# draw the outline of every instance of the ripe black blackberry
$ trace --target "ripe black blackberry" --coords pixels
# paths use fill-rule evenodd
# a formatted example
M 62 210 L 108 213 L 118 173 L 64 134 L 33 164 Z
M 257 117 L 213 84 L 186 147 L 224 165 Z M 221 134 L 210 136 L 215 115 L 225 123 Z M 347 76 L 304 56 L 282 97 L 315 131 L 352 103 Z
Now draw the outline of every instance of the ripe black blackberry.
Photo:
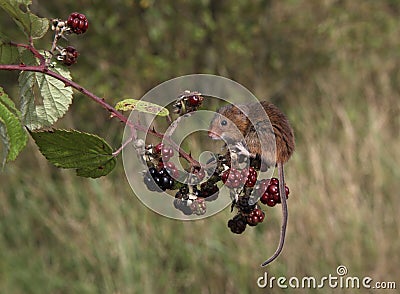
M 228 221 L 228 226 L 232 232 L 236 234 L 240 234 L 244 232 L 247 224 L 246 217 L 244 216 L 240 213 L 239 213 L 233 217 L 234 218 Z
M 67 20 L 67 24 L 70 28 L 75 34 L 80 34 L 85 33 L 88 28 L 88 21 L 85 15 L 77 12 L 74 12 L 70 14 Z
M 216 200 L 218 198 L 219 190 L 218 186 L 215 184 L 211 184 L 208 182 L 203 182 L 200 187 L 200 191 L 201 197 L 203 197 L 208 201 Z
M 150 167 L 148 171 L 145 173 L 144 177 L 144 181 L 147 187 L 150 191 L 156 191 L 160 192 L 159 188 L 163 191 L 164 191 L 168 189 L 172 189 L 173 185 L 174 185 L 174 181 L 171 177 L 166 169 L 164 168 L 158 171 L 155 167 Z
M 250 205 L 249 203 L 250 197 L 245 195 L 246 196 L 242 196 L 238 197 L 238 199 L 236 203 L 236 207 L 238 208 L 239 212 L 243 212 L 243 213 L 247 214 L 254 210 L 256 204 L 254 204 Z
M 173 203 L 175 208 L 181 211 L 183 214 L 188 215 L 192 215 L 193 213 L 193 212 L 190 206 L 187 205 L 187 200 L 179 199 L 180 198 L 175 198 Z

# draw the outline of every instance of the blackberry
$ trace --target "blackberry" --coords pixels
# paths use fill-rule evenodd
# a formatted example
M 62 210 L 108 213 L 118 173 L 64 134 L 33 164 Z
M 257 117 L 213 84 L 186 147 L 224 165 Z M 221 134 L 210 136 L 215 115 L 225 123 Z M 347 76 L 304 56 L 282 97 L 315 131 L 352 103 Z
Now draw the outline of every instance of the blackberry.
M 248 196 L 240 196 L 239 198 L 238 196 L 238 200 L 236 203 L 236 207 L 238 208 L 239 212 L 243 212 L 243 213 L 247 214 L 254 210 L 255 206 L 256 206 L 255 204 L 251 205 L 250 206 L 249 201 L 250 197 Z
M 67 24 L 70 28 L 75 34 L 80 34 L 85 33 L 88 28 L 88 21 L 85 15 L 77 12 L 74 12 L 70 14 L 67 21 Z
M 149 190 L 155 192 L 153 191 L 161 192 L 161 191 L 158 186 L 153 179 L 153 178 L 148 171 L 144 176 L 144 182 L 146 186 Z
M 242 177 L 246 179 L 245 185 L 248 187 L 254 187 L 255 183 L 256 185 L 257 177 L 257 172 L 253 167 L 249 167 L 249 169 L 243 169 L 242 172 Z
M 165 165 L 165 167 L 171 176 L 175 179 L 179 178 L 180 174 L 175 165 L 173 162 L 167 162 Z
M 188 201 L 176 198 L 175 198 L 173 202 L 175 208 L 181 211 L 183 214 L 188 215 L 192 215 L 193 213 L 193 212 L 190 206 L 187 205 L 187 202 Z
M 164 144 L 160 143 L 155 146 L 153 148 L 154 153 L 159 154 L 161 154 L 161 150 L 163 146 L 163 145 Z
M 275 206 L 277 203 L 281 203 L 279 187 L 279 180 L 276 178 L 272 178 L 269 182 L 268 186 L 266 186 L 266 181 L 262 181 L 259 186 L 260 186 L 260 192 L 262 193 L 260 199 L 261 202 L 271 207 Z M 286 198 L 288 198 L 289 193 L 289 189 L 285 184 L 285 190 Z
M 164 191 L 168 189 L 172 189 L 173 185 L 174 185 L 174 181 L 171 177 L 166 169 L 164 168 L 158 171 L 155 167 L 151 167 L 146 173 L 144 177 L 144 181 L 147 187 L 150 191 L 160 191 L 159 189 L 163 190 Z M 151 180 L 152 177 L 154 181 Z
M 240 213 L 236 215 L 232 219 L 228 221 L 228 226 L 232 232 L 236 234 L 240 234 L 244 232 L 246 228 L 247 223 L 246 218 Z
M 169 160 L 174 154 L 174 153 L 173 149 L 169 146 L 162 146 L 161 152 L 162 158 L 162 159 L 164 163 L 169 161 Z
M 204 98 L 198 95 L 192 95 L 194 96 L 189 96 L 187 100 L 190 106 L 194 107 L 198 107 L 201 103 L 203 99 Z
M 208 201 L 216 200 L 218 198 L 219 190 L 218 186 L 215 184 L 211 184 L 211 185 L 207 182 L 201 184 L 200 189 L 202 197 L 206 198 L 207 202 Z
M 242 171 L 232 168 L 223 172 L 221 178 L 223 183 L 229 188 L 237 188 L 244 184 L 243 176 L 241 172 Z
M 189 192 L 189 187 L 186 185 L 184 185 L 179 188 L 179 192 L 183 194 L 181 195 L 187 195 Z
M 263 222 L 265 216 L 264 212 L 260 209 L 259 208 L 255 208 L 254 210 L 250 212 L 250 213 L 246 218 L 247 223 L 251 226 L 254 226 L 258 224 L 259 223 Z
M 279 193 L 279 188 L 278 184 L 271 184 L 269 185 L 267 190 L 269 194 L 274 194 Z
M 206 204 L 204 200 L 204 198 L 196 198 L 190 205 L 190 209 L 197 215 L 204 215 L 206 212 Z
M 79 52 L 72 46 L 67 46 L 62 52 L 62 61 L 65 65 L 70 66 L 73 64 L 75 64 L 79 55 Z

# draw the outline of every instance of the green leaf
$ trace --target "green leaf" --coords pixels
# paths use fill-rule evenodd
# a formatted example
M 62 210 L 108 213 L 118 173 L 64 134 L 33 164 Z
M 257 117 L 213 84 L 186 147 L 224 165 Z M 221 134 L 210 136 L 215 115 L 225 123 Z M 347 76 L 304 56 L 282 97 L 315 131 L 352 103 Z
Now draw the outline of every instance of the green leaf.
M 25 72 L 25 71 L 20 74 L 19 79 L 22 119 L 24 123 L 30 130 L 34 130 L 53 125 L 58 119 L 64 116 L 72 102 L 73 92 L 70 87 L 65 87 L 64 83 L 54 78 L 44 74 L 35 72 Z M 62 67 L 56 67 L 51 70 L 71 80 L 71 76 L 68 70 Z
M 48 131 L 43 131 L 29 132 L 38 146 L 41 153 L 52 163 L 56 166 L 62 168 L 74 168 L 79 176 L 95 178 L 106 175 L 112 171 L 116 163 L 116 159 L 112 154 L 112 148 L 101 138 L 95 135 L 81 132 L 74 130 L 52 130 Z
M 12 64 L 18 59 L 19 55 L 18 49 L 14 46 L 9 45 L 9 40 L 0 33 L 0 64 Z
M 16 108 L 13 102 L 3 90 L 0 86 L 0 138 L 3 145 L 3 148 L 1 160 L 1 166 L 4 166 L 5 162 L 15 160 L 21 150 L 25 147 L 27 140 L 27 135 L 20 121 L 20 113 Z
M 123 111 L 136 110 L 142 112 L 148 113 L 155 114 L 159 116 L 167 116 L 169 113 L 168 109 L 165 108 L 159 105 L 144 101 L 133 99 L 124 99 L 116 104 L 115 108 L 118 110 Z
M 48 19 L 39 17 L 30 12 L 29 5 L 33 2 L 30 0 L 0 0 L 0 5 L 13 19 L 17 24 L 21 30 L 25 33 L 27 37 L 31 37 L 34 39 L 38 39 L 44 36 L 47 31 L 49 27 L 49 23 Z

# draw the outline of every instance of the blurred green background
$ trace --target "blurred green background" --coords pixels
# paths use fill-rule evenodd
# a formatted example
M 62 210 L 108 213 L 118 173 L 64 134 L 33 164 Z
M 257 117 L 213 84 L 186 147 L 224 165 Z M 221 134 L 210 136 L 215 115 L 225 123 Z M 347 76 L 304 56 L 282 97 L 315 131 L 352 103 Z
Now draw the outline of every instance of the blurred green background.
M 343 263 L 349 270 L 348 276 L 370 276 L 375 281 L 396 281 L 400 288 L 400 215 L 399 192 L 400 60 L 400 0 L 369 1 L 242 0 L 238 1 L 127 1 L 59 1 L 35 1 L 32 10 L 44 17 L 66 18 L 70 12 L 77 11 L 87 14 L 90 24 L 87 34 L 68 38 L 81 54 L 76 65 L 71 68 L 74 79 L 112 104 L 122 97 L 140 98 L 151 88 L 168 79 L 190 73 L 207 73 L 225 76 L 243 84 L 259 98 L 269 99 L 287 114 L 293 125 L 297 141 L 296 153 L 286 166 L 286 178 L 291 191 L 289 202 L 290 217 L 286 245 L 280 258 L 265 269 L 258 266 L 274 251 L 279 238 L 280 208 L 268 209 L 265 223 L 238 236 L 231 233 L 225 223 L 233 216 L 228 209 L 211 218 L 194 222 L 179 222 L 162 217 L 144 207 L 133 194 L 126 180 L 121 161 L 109 176 L 95 180 L 76 177 L 73 171 L 56 169 L 45 160 L 31 140 L 16 162 L 10 163 L 0 175 L 0 293 L 266 293 L 268 289 L 258 290 L 257 279 L 261 275 L 293 277 L 335 275 L 337 266 Z M 76 92 L 70 112 L 56 125 L 103 135 L 116 149 L 122 137 L 122 126 L 114 120 L 109 120 L 104 110 Z M 0 72 L 0 84 L 17 101 L 16 72 Z M 16 40 L 23 40 L 11 19 L 0 10 L 0 27 Z M 341 293 L 346 290 L 325 288 L 321 290 L 299 289 L 299 293 Z M 50 32 L 37 46 L 47 49 L 52 39 Z M 283 293 L 276 285 L 267 292 Z

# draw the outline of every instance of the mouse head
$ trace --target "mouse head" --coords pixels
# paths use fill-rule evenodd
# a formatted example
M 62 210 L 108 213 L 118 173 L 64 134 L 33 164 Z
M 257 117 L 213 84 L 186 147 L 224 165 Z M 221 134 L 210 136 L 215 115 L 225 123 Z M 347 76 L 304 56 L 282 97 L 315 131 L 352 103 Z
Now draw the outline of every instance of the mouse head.
M 218 140 L 222 139 L 226 141 L 234 142 L 243 140 L 243 137 L 248 126 L 249 122 L 246 116 L 237 107 L 232 105 L 228 105 L 219 109 L 210 124 L 208 133 L 209 137 L 213 139 Z

